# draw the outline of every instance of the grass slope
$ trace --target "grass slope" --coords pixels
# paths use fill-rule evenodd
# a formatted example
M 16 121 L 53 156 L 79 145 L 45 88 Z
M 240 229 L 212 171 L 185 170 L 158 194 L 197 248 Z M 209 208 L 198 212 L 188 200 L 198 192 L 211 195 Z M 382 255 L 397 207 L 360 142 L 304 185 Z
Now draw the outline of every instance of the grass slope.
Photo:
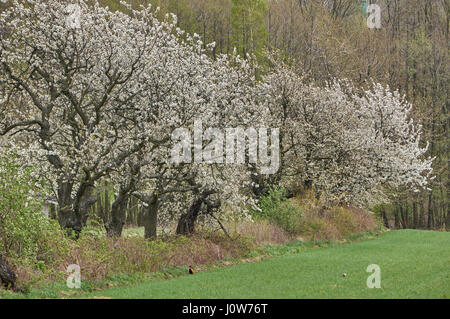
M 198 273 L 192 276 L 187 276 L 164 281 L 152 281 L 133 286 L 122 287 L 96 292 L 83 297 L 99 296 L 117 298 L 446 298 L 450 297 L 450 233 L 412 230 L 389 231 L 374 239 L 307 251 L 269 259 L 254 263 L 249 263 Z M 369 264 L 378 264 L 381 268 L 381 288 L 367 289 L 366 282 L 369 275 L 366 271 Z M 348 275 L 343 278 L 343 272 Z

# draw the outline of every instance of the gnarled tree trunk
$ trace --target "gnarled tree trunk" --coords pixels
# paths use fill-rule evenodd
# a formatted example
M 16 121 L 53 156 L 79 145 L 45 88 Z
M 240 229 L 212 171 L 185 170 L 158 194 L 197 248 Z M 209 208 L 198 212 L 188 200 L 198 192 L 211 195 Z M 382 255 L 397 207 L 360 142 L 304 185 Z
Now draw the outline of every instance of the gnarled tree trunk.
M 189 235 L 193 233 L 195 229 L 195 223 L 198 217 L 201 212 L 202 204 L 207 204 L 207 212 L 221 205 L 217 204 L 214 205 L 209 203 L 207 197 L 217 192 L 214 190 L 209 190 L 203 192 L 193 203 L 189 209 L 188 212 L 182 215 L 179 220 L 177 228 L 176 233 L 182 235 Z
M 61 227 L 65 229 L 69 229 L 75 231 L 75 234 L 78 236 L 82 229 L 86 224 L 91 206 L 97 201 L 97 196 L 93 196 L 93 187 L 87 184 L 81 185 L 79 190 L 75 199 L 72 198 L 72 193 L 73 185 L 70 183 L 61 183 L 58 190 L 58 204 L 59 208 L 58 215 L 58 220 Z
M 188 211 L 188 212 L 182 215 L 179 220 L 176 231 L 176 234 L 185 235 L 189 235 L 193 233 L 195 228 L 195 223 L 200 212 L 201 206 L 203 202 L 202 198 L 201 197 L 197 199 L 196 199 L 191 206 Z

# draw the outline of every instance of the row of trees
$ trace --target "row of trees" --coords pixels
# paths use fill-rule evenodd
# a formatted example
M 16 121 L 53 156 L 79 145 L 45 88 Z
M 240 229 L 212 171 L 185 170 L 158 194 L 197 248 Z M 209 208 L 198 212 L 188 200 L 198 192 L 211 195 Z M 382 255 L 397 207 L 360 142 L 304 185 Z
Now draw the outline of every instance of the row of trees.
M 177 218 L 179 233 L 192 233 L 197 216 L 204 215 L 221 222 L 216 213 L 230 207 L 245 213 L 245 205 L 252 203 L 253 195 L 273 184 L 294 188 L 299 185 L 313 189 L 328 202 L 365 205 L 382 202 L 389 187 L 425 187 L 430 176 L 432 160 L 424 157 L 427 148 L 421 145 L 421 129 L 410 117 L 411 105 L 397 92 L 376 83 L 365 90 L 347 81 L 334 81 L 324 86 L 315 86 L 276 56 L 267 61 L 273 71 L 265 72 L 262 78 L 257 77 L 257 63 L 248 55 L 245 60 L 237 55 L 210 55 L 215 46 L 203 44 L 199 35 L 189 35 L 179 28 L 177 17 L 173 15 L 158 20 L 159 12 L 148 6 L 137 10 L 123 2 L 121 10 L 113 11 L 90 1 L 79 1 L 79 24 L 68 23 L 68 1 L 16 1 L 1 14 L 0 85 L 0 134 L 5 137 L 5 152 L 19 155 L 24 165 L 32 167 L 39 179 L 57 197 L 59 222 L 62 227 L 80 232 L 106 183 L 114 188 L 115 197 L 108 212 L 106 227 L 109 236 L 120 236 L 126 220 L 126 211 L 131 198 L 142 203 L 146 238 L 156 237 L 157 220 Z M 174 145 L 173 134 L 179 127 L 193 131 L 196 119 L 201 119 L 204 126 L 222 129 L 240 127 L 244 129 L 261 127 L 280 128 L 281 170 L 271 175 L 260 174 L 261 163 L 230 165 L 217 160 L 207 163 L 175 163 L 170 159 Z M 210 136 L 204 136 L 203 151 L 216 151 Z
M 178 16 L 178 26 L 191 33 L 198 33 L 204 43 L 216 42 L 216 46 L 212 53 L 213 58 L 220 53 L 232 53 L 235 46 L 241 55 L 248 53 L 255 54 L 262 65 L 270 68 L 266 48 L 280 50 L 283 56 L 290 58 L 296 67 L 296 72 L 305 75 L 307 81 L 313 81 L 321 86 L 335 78 L 348 78 L 359 86 L 368 86 L 373 81 L 398 89 L 413 105 L 412 116 L 423 125 L 424 135 L 430 142 L 428 154 L 436 158 L 433 165 L 435 177 L 429 186 L 431 191 L 412 192 L 409 188 L 396 188 L 391 194 L 392 204 L 379 208 L 387 214 L 390 226 L 439 228 L 450 224 L 448 185 L 448 130 L 449 126 L 448 105 L 449 57 L 448 53 L 450 4 L 448 0 L 254 0 L 239 1 L 223 0 L 131 0 L 134 6 L 150 3 L 161 7 L 161 14 L 174 11 Z M 381 29 L 371 29 L 367 27 L 367 8 L 372 2 L 381 6 Z M 113 5 L 117 1 L 101 0 L 106 5 Z M 418 215 L 417 222 L 413 222 L 414 214 Z

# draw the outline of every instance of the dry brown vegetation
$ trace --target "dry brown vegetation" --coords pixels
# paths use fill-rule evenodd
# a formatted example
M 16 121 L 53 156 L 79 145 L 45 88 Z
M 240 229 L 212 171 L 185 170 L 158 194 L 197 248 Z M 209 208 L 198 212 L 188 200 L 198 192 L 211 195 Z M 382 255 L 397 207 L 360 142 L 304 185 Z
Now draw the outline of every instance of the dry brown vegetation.
M 248 258 L 253 250 L 266 245 L 280 245 L 294 240 L 311 241 L 341 239 L 351 235 L 375 230 L 379 224 L 372 214 L 354 209 L 335 208 L 325 211 L 304 213 L 300 220 L 299 232 L 294 235 L 286 233 L 282 228 L 266 220 L 250 221 L 235 221 L 224 224 L 232 238 L 227 237 L 223 232 L 204 229 L 200 228 L 198 232 L 190 237 L 178 236 L 165 236 L 155 241 L 150 241 L 138 236 L 121 237 L 116 239 L 88 232 L 84 233 L 77 241 L 66 239 L 51 243 L 52 248 L 44 255 L 39 256 L 40 261 L 36 264 L 22 264 L 18 262 L 14 262 L 14 269 L 18 275 L 18 285 L 25 288 L 33 286 L 43 285 L 56 281 L 63 281 L 67 276 L 66 269 L 69 264 L 78 264 L 82 270 L 82 279 L 91 282 L 96 282 L 110 278 L 118 274 L 149 274 L 163 270 L 168 267 L 193 265 L 199 267 L 229 260 Z

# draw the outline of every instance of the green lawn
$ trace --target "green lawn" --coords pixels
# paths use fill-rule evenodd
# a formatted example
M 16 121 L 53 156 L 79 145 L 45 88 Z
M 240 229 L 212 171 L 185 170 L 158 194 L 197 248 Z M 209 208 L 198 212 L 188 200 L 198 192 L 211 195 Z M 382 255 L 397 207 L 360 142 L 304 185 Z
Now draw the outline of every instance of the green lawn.
M 116 298 L 450 298 L 450 233 L 429 231 L 401 230 L 387 232 L 375 238 L 359 242 L 311 250 L 264 260 L 260 262 L 242 264 L 163 281 L 152 281 L 133 286 L 115 288 L 86 295 L 84 297 L 102 296 Z M 381 288 L 367 289 L 366 281 L 370 273 L 365 272 L 369 264 L 378 264 L 381 269 Z M 348 275 L 343 278 L 343 272 Z

